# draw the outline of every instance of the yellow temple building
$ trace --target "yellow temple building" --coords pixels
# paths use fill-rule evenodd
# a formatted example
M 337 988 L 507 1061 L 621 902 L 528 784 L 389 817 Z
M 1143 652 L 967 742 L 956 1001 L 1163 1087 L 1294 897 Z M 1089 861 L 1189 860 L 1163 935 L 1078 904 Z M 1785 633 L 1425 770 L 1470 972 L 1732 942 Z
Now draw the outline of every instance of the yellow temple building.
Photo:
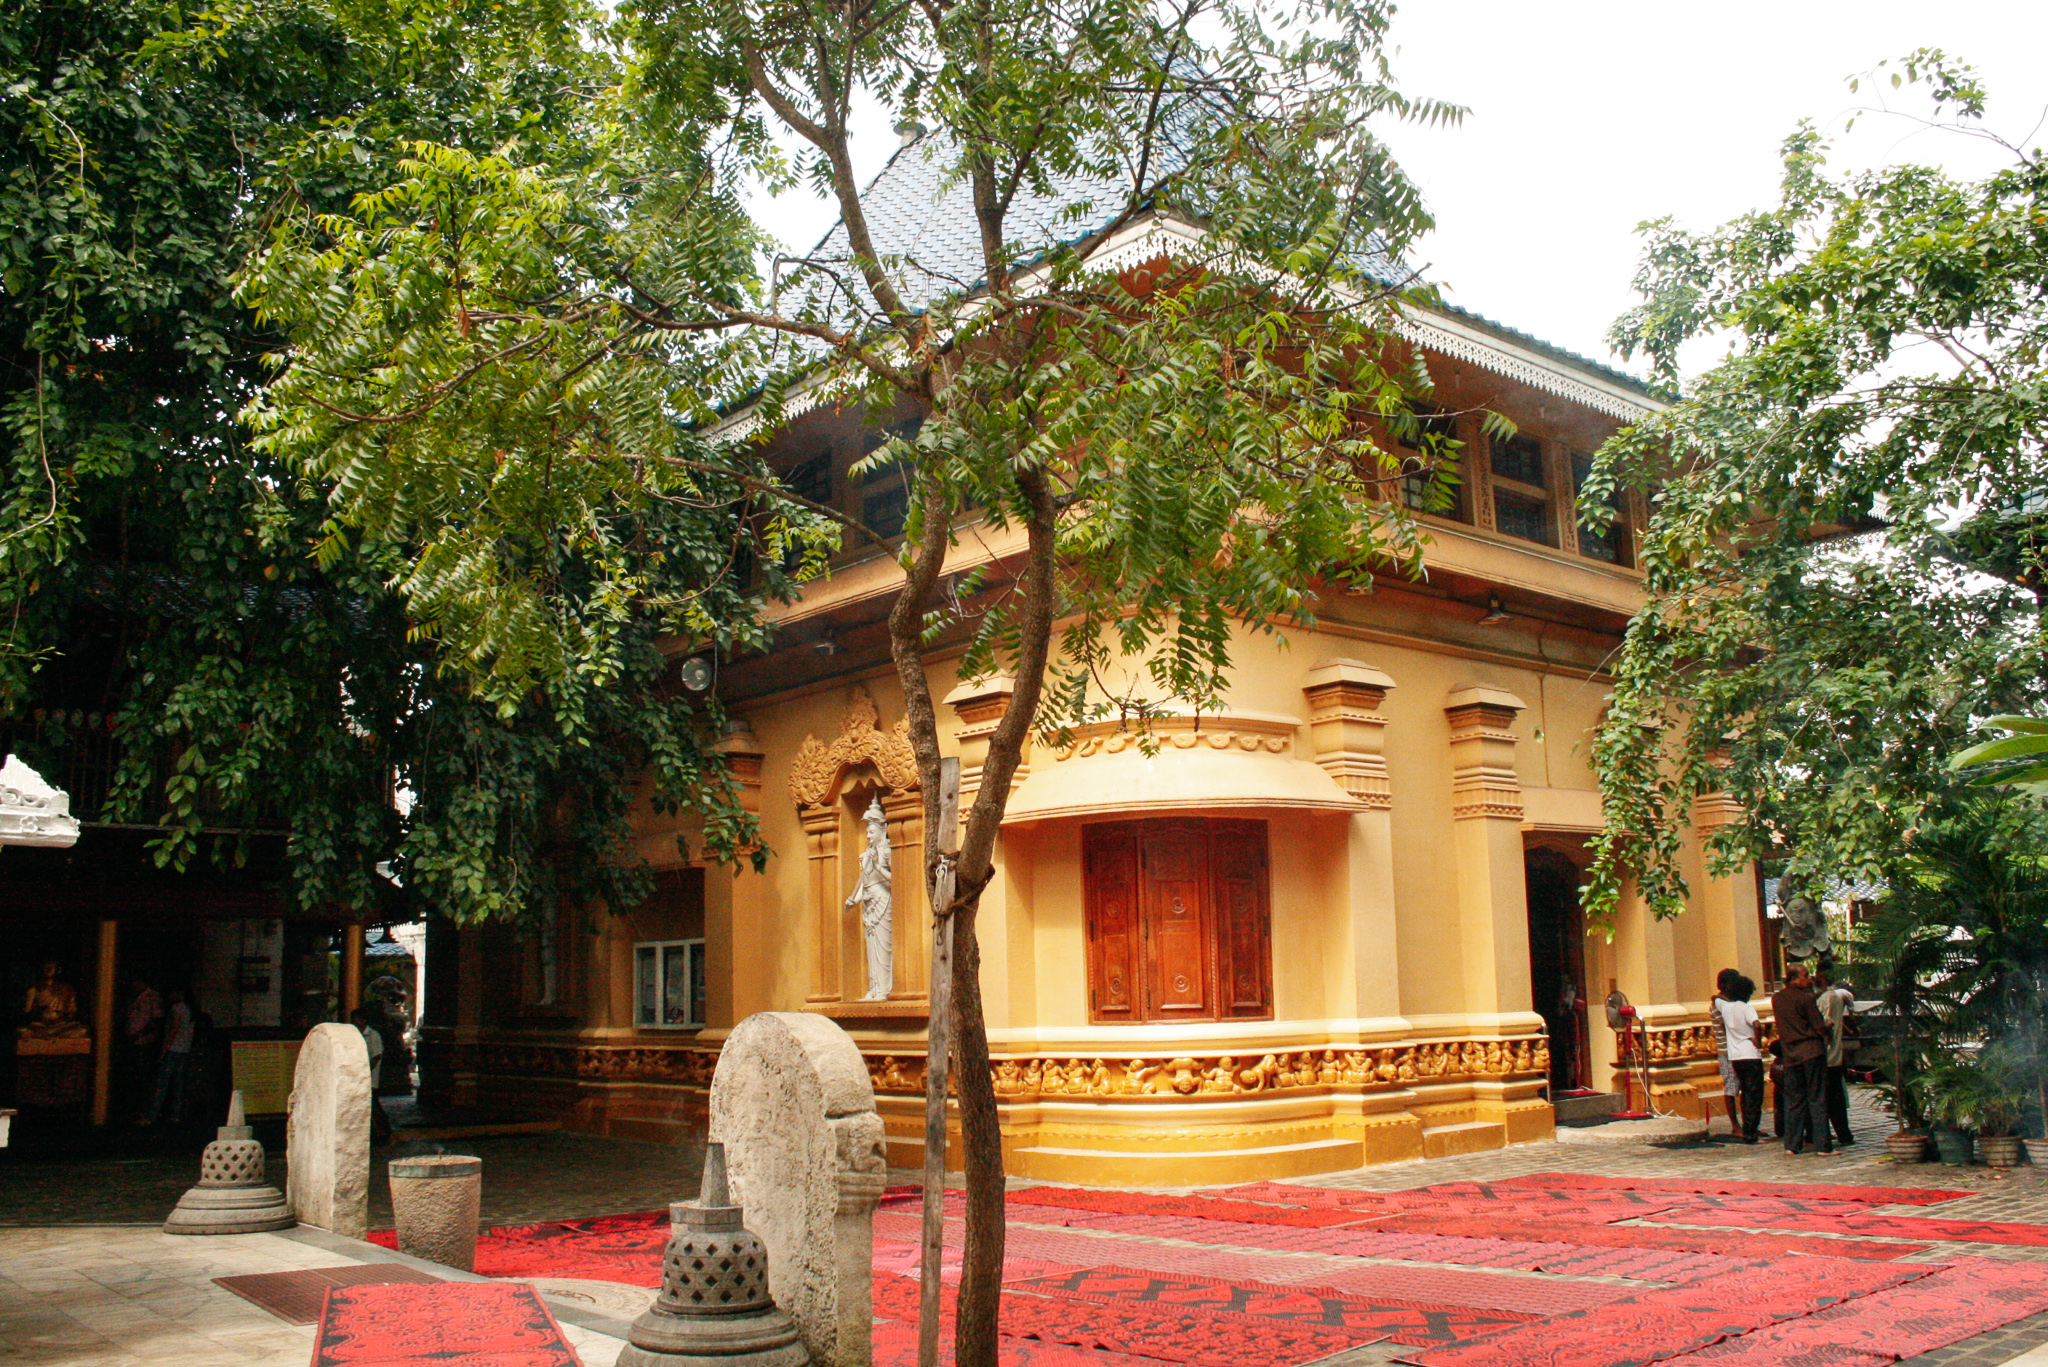
M 1313 629 L 1241 636 L 1224 709 L 1154 722 L 1148 739 L 1104 722 L 1030 751 L 1014 786 L 979 920 L 985 1005 L 1009 1172 L 1074 1183 L 1188 1185 L 1289 1177 L 1549 1138 L 1560 1094 L 1621 1091 L 1624 1051 L 1600 1004 L 1618 986 L 1647 1024 L 1647 1071 L 1659 1108 L 1694 1115 L 1719 1087 L 1706 1020 L 1715 971 L 1731 965 L 1763 980 L 1761 908 L 1755 876 L 1707 877 L 1694 840 L 1690 906 L 1668 921 L 1627 899 L 1611 935 L 1587 932 L 1578 892 L 1601 807 L 1588 752 L 1609 684 L 1603 673 L 1642 594 L 1635 558 L 1642 496 L 1627 494 L 1609 535 L 1579 528 L 1572 505 L 1600 442 L 1658 402 L 1637 380 L 1454 308 L 1410 308 L 1405 340 L 1426 358 L 1444 414 L 1504 413 L 1517 435 L 1489 441 L 1475 416 L 1444 417 L 1465 451 L 1453 508 L 1416 513 L 1429 535 L 1422 577 L 1382 577 L 1368 594 L 1324 593 Z M 867 1058 L 897 1166 L 921 1165 L 929 916 L 921 875 L 922 809 L 884 624 L 901 573 L 888 555 L 847 552 L 780 615 L 774 652 L 719 666 L 716 692 L 739 723 L 721 746 L 762 826 L 766 871 L 682 862 L 673 821 L 643 810 L 637 852 L 659 870 L 656 896 L 630 912 L 564 909 L 551 928 L 440 933 L 430 949 L 426 1043 L 455 1098 L 551 1109 L 582 1130 L 659 1139 L 701 1132 L 716 1050 L 737 1020 L 767 1010 L 822 1013 L 847 1028 Z M 910 412 L 871 416 L 819 403 L 766 436 L 768 458 L 798 492 L 878 525 L 904 506 L 900 476 L 850 473 Z M 958 677 L 942 650 L 930 667 L 944 753 L 959 758 L 967 803 L 1009 682 Z M 871 982 L 857 886 L 875 804 L 892 854 L 894 957 L 886 982 Z M 946 573 L 1002 562 L 1008 532 L 962 535 Z M 1711 798 L 1693 812 L 1698 835 L 1735 812 Z M 1135 235 L 1104 250 L 1136 263 L 1159 249 Z M 1432 506 L 1420 472 L 1404 493 L 1417 509 Z M 736 414 L 727 437 L 759 436 Z

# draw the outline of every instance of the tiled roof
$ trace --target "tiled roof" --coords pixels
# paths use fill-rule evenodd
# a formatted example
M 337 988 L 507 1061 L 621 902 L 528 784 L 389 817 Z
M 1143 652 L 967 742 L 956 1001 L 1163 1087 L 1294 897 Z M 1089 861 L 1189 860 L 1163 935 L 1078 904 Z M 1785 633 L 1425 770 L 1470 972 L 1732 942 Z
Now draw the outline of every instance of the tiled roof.
M 862 194 L 875 247 L 907 307 L 922 311 L 939 300 L 973 294 L 985 276 L 977 225 L 966 203 L 967 185 L 952 177 L 951 142 L 927 133 L 895 151 Z M 1600 381 L 1654 403 L 1669 398 L 1642 379 L 1457 306 L 1434 304 L 1428 310 L 1524 355 L 1540 358 L 1534 372 L 1525 360 L 1502 362 L 1487 345 L 1481 364 L 1526 378 L 1618 416 L 1629 417 L 1648 405 L 1597 390 Z M 1057 177 L 1044 193 L 1021 192 L 1013 203 L 1008 224 L 1012 260 L 1025 264 L 1103 228 L 1124 208 L 1129 182 L 1084 174 Z M 785 259 L 780 268 L 783 296 L 776 305 L 787 313 L 801 312 L 856 334 L 880 324 L 880 311 L 853 267 L 844 223 L 836 224 L 806 257 Z M 1372 253 L 1354 263 L 1363 274 L 1384 282 L 1407 281 L 1412 273 L 1392 255 Z M 822 343 L 784 338 L 789 364 L 802 371 L 825 357 Z M 738 418 L 756 396 L 748 395 L 727 409 Z M 1441 329 L 1422 326 L 1415 334 L 1423 346 Z M 1562 378 L 1572 370 L 1594 381 L 1592 385 Z M 728 440 L 753 429 L 743 420 Z

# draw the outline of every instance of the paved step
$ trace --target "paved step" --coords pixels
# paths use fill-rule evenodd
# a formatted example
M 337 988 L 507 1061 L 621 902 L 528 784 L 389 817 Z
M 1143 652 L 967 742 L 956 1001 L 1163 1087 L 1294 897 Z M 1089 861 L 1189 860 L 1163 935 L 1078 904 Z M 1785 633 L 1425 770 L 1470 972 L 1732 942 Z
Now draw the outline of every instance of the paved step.
M 1485 1150 L 1503 1148 L 1506 1143 L 1506 1128 L 1504 1122 L 1476 1121 L 1464 1123 L 1424 1128 L 1421 1134 L 1425 1156 L 1431 1158 L 1477 1153 Z
M 1608 1116 L 1623 1108 L 1623 1097 L 1617 1093 L 1593 1093 L 1592 1094 L 1558 1096 L 1553 1102 L 1557 1123 L 1561 1125 Z

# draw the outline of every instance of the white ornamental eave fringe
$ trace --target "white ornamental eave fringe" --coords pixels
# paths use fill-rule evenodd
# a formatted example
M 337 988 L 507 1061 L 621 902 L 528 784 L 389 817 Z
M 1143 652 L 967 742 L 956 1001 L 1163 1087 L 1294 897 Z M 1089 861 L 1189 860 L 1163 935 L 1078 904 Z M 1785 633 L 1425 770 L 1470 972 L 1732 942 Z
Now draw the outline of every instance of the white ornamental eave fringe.
M 63 848 L 75 845 L 80 829 L 78 821 L 69 814 L 69 795 L 44 781 L 39 774 L 11 753 L 0 767 L 0 844 Z

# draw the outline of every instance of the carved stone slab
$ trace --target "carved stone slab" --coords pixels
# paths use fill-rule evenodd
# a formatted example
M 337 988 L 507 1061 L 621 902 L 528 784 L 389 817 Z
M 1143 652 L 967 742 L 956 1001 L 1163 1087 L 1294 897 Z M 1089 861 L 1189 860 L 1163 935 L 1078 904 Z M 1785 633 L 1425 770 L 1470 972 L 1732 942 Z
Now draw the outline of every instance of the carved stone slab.
M 79 838 L 79 822 L 69 814 L 69 795 L 44 781 L 40 775 L 17 757 L 9 754 L 0 768 L 0 844 L 69 848 Z
M 362 1238 L 367 1229 L 371 1087 L 367 1047 L 360 1032 L 351 1024 L 323 1023 L 310 1030 L 299 1053 L 293 1083 L 287 1134 L 289 1203 L 301 1221 L 350 1238 Z
M 827 1367 L 868 1367 L 872 1360 L 872 1216 L 885 1182 L 884 1135 L 865 1061 L 846 1032 L 830 1020 L 814 1014 L 768 1012 L 742 1020 L 724 1044 L 710 1091 L 709 1138 L 724 1143 L 733 1197 L 767 1248 L 774 1301 L 791 1314 L 814 1361 Z

